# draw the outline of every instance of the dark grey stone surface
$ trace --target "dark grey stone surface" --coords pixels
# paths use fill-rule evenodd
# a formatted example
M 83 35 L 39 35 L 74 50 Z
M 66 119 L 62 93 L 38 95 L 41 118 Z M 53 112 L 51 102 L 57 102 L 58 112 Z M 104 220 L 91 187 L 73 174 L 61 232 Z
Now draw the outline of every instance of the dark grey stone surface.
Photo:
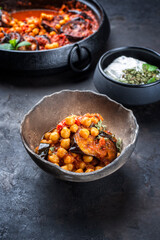
M 56 179 L 44 172 L 35 165 L 25 151 L 20 139 L 19 130 L 20 123 L 25 113 L 39 100 L 45 95 L 63 89 L 88 89 L 95 90 L 92 80 L 93 69 L 88 75 L 78 77 L 72 76 L 68 73 L 64 73 L 57 75 L 37 77 L 14 76 L 10 75 L 0 76 L 0 239 L 5 240 L 35 240 L 39 239 L 72 240 L 78 239 L 87 240 L 136 240 L 160 240 L 160 234 L 160 147 L 160 102 L 146 106 L 132 108 L 137 118 L 140 128 L 140 132 L 136 148 L 128 162 L 120 170 L 106 178 L 94 182 L 86 183 L 76 183 L 64 182 Z M 160 47 L 159 43 L 160 35 L 160 4 L 159 0 L 133 0 L 129 1 L 125 0 L 99 0 L 103 5 L 108 15 L 111 22 L 111 35 L 106 45 L 107 49 L 127 45 L 145 46 L 160 52 Z

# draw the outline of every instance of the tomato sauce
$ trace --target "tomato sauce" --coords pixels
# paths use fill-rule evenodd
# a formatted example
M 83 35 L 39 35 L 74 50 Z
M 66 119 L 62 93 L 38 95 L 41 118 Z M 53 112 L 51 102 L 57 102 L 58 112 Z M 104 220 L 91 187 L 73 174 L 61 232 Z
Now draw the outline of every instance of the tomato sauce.
M 86 5 L 78 3 L 77 1 L 76 5 L 70 5 L 68 6 L 64 4 L 59 8 L 54 8 L 54 6 L 49 7 L 49 6 L 45 9 L 37 9 L 23 10 L 15 12 L 10 13 L 0 9 L 0 44 L 2 48 L 5 43 L 13 44 L 13 41 L 9 41 L 15 39 L 14 43 L 11 47 L 12 51 L 13 49 L 26 51 L 31 50 L 35 51 L 36 50 L 53 49 L 61 47 L 65 45 L 79 41 L 91 35 L 96 32 L 99 26 L 98 20 L 93 12 Z M 20 46 L 17 44 L 21 43 Z

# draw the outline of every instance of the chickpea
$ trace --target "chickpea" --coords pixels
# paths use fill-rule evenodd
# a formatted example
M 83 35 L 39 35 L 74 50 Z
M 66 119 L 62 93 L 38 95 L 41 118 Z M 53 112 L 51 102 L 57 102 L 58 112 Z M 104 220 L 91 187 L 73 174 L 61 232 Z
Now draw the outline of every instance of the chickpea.
M 91 129 L 91 135 L 95 137 L 98 136 L 99 132 L 99 130 L 97 128 L 93 127 Z
M 4 35 L 1 31 L 0 34 L 0 38 L 4 37 Z
M 50 155 L 48 156 L 48 160 L 53 163 L 59 163 L 59 157 L 55 154 Z
M 79 132 L 80 136 L 86 139 L 87 139 L 89 135 L 89 131 L 86 129 L 81 129 Z
M 49 148 L 48 155 L 52 155 L 52 152 Z
M 50 36 L 54 36 L 56 33 L 57 32 L 54 31 L 50 32 Z
M 78 169 L 74 172 L 79 173 L 83 173 L 83 170 L 82 169 Z
M 71 153 L 74 158 L 76 158 L 78 154 L 74 153 Z
M 46 33 L 46 31 L 47 30 L 43 29 L 41 31 L 40 29 L 39 35 L 42 35 Z
M 62 25 L 66 23 L 64 19 L 62 20 L 61 21 L 60 19 L 59 24 Z
M 27 24 L 34 24 L 34 19 L 28 19 Z
M 96 166 L 95 168 L 95 172 L 97 170 L 99 170 L 103 168 L 100 166 Z
M 49 142 L 45 139 L 43 139 L 39 142 L 42 143 L 47 143 Z
M 72 125 L 75 123 L 75 120 L 73 116 L 70 116 L 65 118 L 65 122 L 66 124 L 71 126 Z
M 85 163 L 89 163 L 94 159 L 92 158 L 94 157 L 85 155 L 84 157 L 83 155 L 83 159 Z
M 94 124 L 97 124 L 99 120 L 98 119 L 97 117 L 92 117 L 91 119 Z
M 60 165 L 57 163 L 53 163 L 58 166 Z
M 79 168 L 83 169 L 87 166 L 86 165 L 83 161 L 79 164 Z
M 25 30 L 27 33 L 31 32 L 32 30 L 33 29 L 29 27 L 29 28 Z
M 79 128 L 77 124 L 73 124 L 70 128 L 70 131 L 75 133 L 76 131 L 77 133 L 78 128 Z
M 15 27 L 14 31 L 18 32 L 19 34 L 21 32 L 21 28 L 19 27 Z
M 83 119 L 82 117 L 81 123 L 83 126 L 88 127 L 90 126 L 92 121 L 91 122 L 91 118 L 85 117 Z
M 55 28 L 58 30 L 62 27 L 61 26 L 60 24 L 56 24 Z
M 61 168 L 68 171 L 68 169 L 67 165 L 63 165 L 65 166 L 61 166 Z
M 50 138 L 51 133 L 49 132 L 47 132 L 47 134 L 46 132 L 44 136 L 46 140 L 49 140 Z
M 66 148 L 64 149 L 68 149 L 70 146 L 70 138 L 66 138 L 68 139 L 63 139 L 61 142 L 61 147 Z
M 60 147 L 57 151 L 57 156 L 61 158 L 63 158 L 67 153 L 67 152 L 64 148 Z
M 87 169 L 85 172 L 87 173 L 95 171 L 92 169 Z
M 65 156 L 64 163 L 67 164 L 73 163 L 74 160 L 73 157 L 68 155 L 66 158 Z
M 50 14 L 42 13 L 41 14 L 41 18 L 46 20 L 51 21 L 52 20 L 54 16 Z
M 63 127 L 62 131 L 61 129 L 61 134 L 62 138 L 66 138 L 65 139 L 70 137 L 70 129 L 66 128 L 68 127 Z
M 45 47 L 47 49 L 54 49 L 59 47 L 59 43 L 58 42 L 54 42 L 51 44 L 46 44 Z
M 72 171 L 74 167 L 74 165 L 70 163 L 71 164 L 67 164 L 67 167 L 69 171 Z
M 65 15 L 64 18 L 64 19 L 66 22 L 70 20 L 69 15 Z
M 32 29 L 34 29 L 36 27 L 34 23 L 32 24 L 31 24 L 28 26 Z
M 38 28 L 34 28 L 32 31 L 33 34 L 36 35 L 39 33 L 39 29 Z
M 51 133 L 50 136 L 50 140 L 51 140 L 55 143 L 57 143 L 60 137 L 59 133 L 55 131 Z

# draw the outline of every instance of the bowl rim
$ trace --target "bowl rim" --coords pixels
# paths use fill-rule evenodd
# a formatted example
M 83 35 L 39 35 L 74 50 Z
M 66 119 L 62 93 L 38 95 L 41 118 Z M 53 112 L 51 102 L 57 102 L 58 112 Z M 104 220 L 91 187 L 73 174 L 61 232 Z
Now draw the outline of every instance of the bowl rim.
M 109 77 L 105 74 L 103 69 L 102 66 L 102 61 L 106 58 L 117 52 L 120 52 L 124 50 L 143 50 L 149 53 L 150 55 L 151 53 L 154 54 L 156 56 L 160 57 L 160 54 L 157 52 L 151 49 L 143 47 L 135 46 L 125 46 L 123 47 L 115 48 L 108 51 L 103 54 L 99 60 L 98 64 L 98 68 L 100 72 L 106 80 L 110 81 L 114 83 L 125 87 L 136 88 L 142 88 L 151 87 L 155 85 L 160 84 L 160 79 L 155 82 L 147 84 L 133 84 L 123 83 L 115 80 Z
M 24 116 L 21 122 L 20 127 L 20 133 L 22 142 L 24 146 L 31 155 L 32 155 L 40 161 L 52 167 L 57 169 L 62 172 L 68 175 L 75 176 L 89 176 L 97 174 L 97 173 L 105 171 L 107 169 L 113 168 L 111 167 L 114 165 L 115 165 L 126 151 L 135 144 L 138 136 L 139 130 L 139 126 L 137 122 L 136 118 L 133 113 L 133 111 L 125 107 L 121 104 L 113 100 L 107 96 L 103 94 L 95 92 L 91 90 L 74 90 L 66 89 L 57 92 L 51 93 L 53 94 L 46 95 L 35 104 Z M 65 170 L 55 164 L 52 163 L 44 159 L 43 159 L 38 155 L 31 149 L 29 147 L 25 141 L 24 137 L 23 136 L 23 125 L 27 116 L 28 116 L 46 99 L 51 97 L 54 95 L 60 94 L 64 92 L 74 93 L 78 92 L 79 93 L 89 93 L 94 94 L 94 95 L 103 97 L 119 106 L 126 111 L 131 114 L 135 123 L 136 129 L 135 127 L 134 138 L 131 143 L 124 148 L 119 156 L 109 164 L 101 169 L 93 172 L 87 173 L 77 173 Z M 115 171 L 112 171 L 108 176 L 109 175 Z
M 72 47 L 76 44 L 81 44 L 82 42 L 82 45 L 84 41 L 89 39 L 95 36 L 99 31 L 101 29 L 104 22 L 106 16 L 109 26 L 108 30 L 110 34 L 110 25 L 108 17 L 106 13 L 105 13 L 103 8 L 101 4 L 95 0 L 92 0 L 91 4 L 93 5 L 94 4 L 99 8 L 101 16 L 100 23 L 98 29 L 93 33 L 89 36 L 81 40 L 74 43 L 72 43 L 65 45 L 64 46 L 53 49 L 49 49 L 39 50 L 38 51 L 36 50 L 31 51 L 33 50 L 26 51 L 22 50 L 23 51 L 15 50 L 10 50 L 4 49 L 0 49 L 0 52 L 15 53 L 22 54 L 32 54 L 30 53 L 35 54 L 33 53 L 40 54 L 46 52 L 50 52 L 54 51 L 53 52 L 59 49 L 66 49 L 70 47 Z M 84 1 L 82 0 L 77 0 L 81 2 L 84 4 L 86 4 L 82 2 Z M 94 13 L 96 16 L 96 13 L 91 9 Z

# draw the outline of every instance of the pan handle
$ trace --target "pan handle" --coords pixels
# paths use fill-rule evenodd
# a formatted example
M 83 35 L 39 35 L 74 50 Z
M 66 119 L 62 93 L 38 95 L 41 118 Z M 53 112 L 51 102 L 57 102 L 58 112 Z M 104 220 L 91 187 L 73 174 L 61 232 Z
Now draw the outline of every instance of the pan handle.
M 83 46 L 79 46 L 78 44 L 75 44 L 72 48 L 69 54 L 69 60 L 68 58 L 70 68 L 75 72 L 83 72 L 87 71 L 90 67 L 92 62 L 92 56 L 90 51 L 87 47 Z M 82 51 L 85 52 L 86 52 L 88 61 L 87 62 L 85 66 L 78 68 L 73 62 L 73 55 L 75 55 L 76 54 L 78 58 L 78 63 L 81 64 L 83 63 L 82 56 Z

